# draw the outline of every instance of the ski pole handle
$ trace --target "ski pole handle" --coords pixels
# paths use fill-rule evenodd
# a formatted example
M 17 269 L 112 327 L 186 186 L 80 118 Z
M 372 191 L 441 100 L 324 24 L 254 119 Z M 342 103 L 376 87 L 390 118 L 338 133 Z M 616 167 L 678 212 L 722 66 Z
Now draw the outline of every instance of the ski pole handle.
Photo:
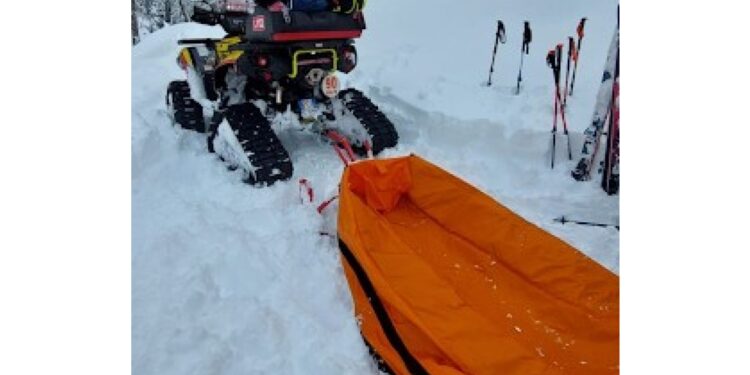
M 522 46 L 522 52 L 524 52 L 525 51 L 528 55 L 528 46 L 530 43 L 532 39 L 532 33 L 530 28 L 529 21 L 524 21 L 523 41 Z
M 505 44 L 506 42 L 506 35 L 504 25 L 502 21 L 498 20 L 497 30 L 496 35 L 496 40 L 500 40 L 500 43 Z
M 575 46 L 575 42 L 573 37 L 569 36 L 568 39 L 568 57 L 571 58 L 576 47 Z
M 487 85 L 487 86 L 491 86 L 492 82 L 492 75 L 494 71 L 494 65 L 498 47 L 498 42 L 505 43 L 505 38 L 506 40 L 504 26 L 501 20 L 498 20 L 497 26 L 496 37 L 492 54 L 492 58 Z
M 575 64 L 573 72 L 570 86 L 569 95 L 572 96 L 576 77 L 577 67 L 580 55 L 582 45 L 582 41 L 584 34 L 584 29 L 587 18 L 583 17 L 580 21 L 577 27 L 578 40 L 578 44 L 573 57 Z
M 553 69 L 555 68 L 555 51 L 553 50 L 549 50 L 547 55 L 546 57 L 546 61 L 548 66 Z
M 577 27 L 577 32 L 579 39 L 582 39 L 584 36 L 584 31 L 585 23 L 587 19 L 588 18 L 584 17 L 579 21 L 579 23 Z
M 523 42 L 526 44 L 530 43 L 532 38 L 532 35 L 529 22 L 528 21 L 524 21 L 524 25 Z

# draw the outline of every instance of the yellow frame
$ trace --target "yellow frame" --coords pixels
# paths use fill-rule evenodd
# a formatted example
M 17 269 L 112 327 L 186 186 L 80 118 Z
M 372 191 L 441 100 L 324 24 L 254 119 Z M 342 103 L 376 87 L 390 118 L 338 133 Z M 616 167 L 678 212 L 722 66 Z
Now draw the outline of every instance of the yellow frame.
M 298 74 L 298 55 L 307 53 L 313 55 L 322 52 L 330 52 L 332 56 L 333 60 L 333 67 L 330 71 L 332 72 L 338 70 L 338 58 L 337 51 L 332 48 L 323 48 L 319 49 L 307 49 L 299 50 L 295 51 L 293 55 L 292 66 L 292 73 L 288 75 L 291 78 L 296 78 Z
M 231 37 L 223 39 L 216 43 L 216 49 L 218 60 L 221 61 L 230 55 L 234 53 L 235 55 L 239 52 L 239 55 L 241 55 L 242 51 L 231 51 L 229 49 L 230 46 L 241 42 L 241 38 L 238 36 L 234 36 L 236 37 Z

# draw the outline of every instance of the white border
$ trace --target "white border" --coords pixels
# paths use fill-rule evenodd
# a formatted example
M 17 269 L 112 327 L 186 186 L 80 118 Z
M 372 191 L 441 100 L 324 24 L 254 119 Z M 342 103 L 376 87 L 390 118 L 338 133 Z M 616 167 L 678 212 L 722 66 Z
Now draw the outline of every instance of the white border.
M 0 354 L 0 374 L 35 373 L 130 374 L 130 26 L 129 1 L 16 1 L 3 3 L 0 26 L 3 46 L 0 60 L 3 132 L 0 149 L 0 214 L 2 218 L 0 233 Z

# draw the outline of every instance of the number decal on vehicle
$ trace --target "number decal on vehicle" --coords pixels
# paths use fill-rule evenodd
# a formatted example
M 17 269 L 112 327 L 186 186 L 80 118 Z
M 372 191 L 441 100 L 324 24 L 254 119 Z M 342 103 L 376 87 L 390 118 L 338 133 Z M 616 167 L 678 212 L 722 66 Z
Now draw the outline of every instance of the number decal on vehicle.
M 335 97 L 338 93 L 339 89 L 339 85 L 340 85 L 338 77 L 334 74 L 329 74 L 323 79 L 322 84 L 322 90 L 325 96 L 331 98 Z

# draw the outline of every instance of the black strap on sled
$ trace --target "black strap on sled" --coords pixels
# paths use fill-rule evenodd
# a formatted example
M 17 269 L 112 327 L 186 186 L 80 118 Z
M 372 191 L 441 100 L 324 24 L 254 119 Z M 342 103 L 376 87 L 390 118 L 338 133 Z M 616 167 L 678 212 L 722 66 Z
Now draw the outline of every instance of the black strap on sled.
M 364 342 L 367 347 L 370 354 L 375 360 L 378 367 L 378 370 L 386 374 L 392 375 L 396 374 L 379 354 L 370 343 L 363 334 L 361 336 Z
M 375 314 L 389 342 L 399 355 L 410 373 L 416 375 L 430 375 L 424 368 L 411 354 L 397 332 L 382 302 L 379 298 L 371 281 L 362 267 L 346 244 L 339 238 L 338 242 L 340 251 L 353 271 L 358 281 L 366 295 Z

